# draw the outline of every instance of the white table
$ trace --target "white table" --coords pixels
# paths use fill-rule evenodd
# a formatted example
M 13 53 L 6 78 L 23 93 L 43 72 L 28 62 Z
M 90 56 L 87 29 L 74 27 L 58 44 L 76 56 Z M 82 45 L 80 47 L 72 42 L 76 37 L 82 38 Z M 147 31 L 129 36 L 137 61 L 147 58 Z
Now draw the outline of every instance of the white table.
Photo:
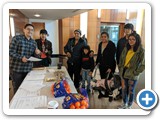
M 63 65 L 61 69 L 57 69 L 57 65 L 56 67 L 47 67 L 42 69 L 44 70 L 34 69 L 26 76 L 26 77 L 23 81 L 21 85 L 12 99 L 10 103 L 10 109 L 35 109 L 32 105 L 28 105 L 31 106 L 28 108 L 27 106 L 26 108 L 19 105 L 17 104 L 20 104 L 24 101 L 28 100 L 30 98 L 36 98 L 32 100 L 34 106 L 36 102 L 37 103 L 42 104 L 44 103 L 41 101 L 42 98 L 46 98 L 47 98 L 45 103 L 47 103 L 52 100 L 54 100 L 58 101 L 59 105 L 58 109 L 62 109 L 62 105 L 64 97 L 60 97 L 56 98 L 52 95 L 51 90 L 51 85 L 55 82 L 47 82 L 43 79 L 39 80 L 41 79 L 37 78 L 38 76 L 47 78 L 46 77 L 52 73 L 49 73 L 48 70 L 49 69 L 53 70 L 52 69 L 56 71 L 64 71 L 67 78 L 69 78 L 67 81 L 70 87 L 72 93 L 77 93 L 77 90 L 75 89 L 73 81 L 71 80 L 67 71 L 65 67 Z M 37 91 L 32 91 L 32 89 L 35 89 L 40 86 L 42 85 L 45 87 L 43 87 Z M 16 102 L 21 99 L 23 100 L 20 102 Z M 37 85 L 35 86 L 34 87 L 35 81 Z M 42 107 L 44 109 L 48 107 Z M 39 98 L 38 98 L 36 97 L 40 97 Z M 40 106 L 39 108 L 41 108 Z M 29 87 L 26 87 L 27 86 Z M 34 97 L 31 97 L 32 96 Z M 37 99 L 37 102 L 36 100 Z

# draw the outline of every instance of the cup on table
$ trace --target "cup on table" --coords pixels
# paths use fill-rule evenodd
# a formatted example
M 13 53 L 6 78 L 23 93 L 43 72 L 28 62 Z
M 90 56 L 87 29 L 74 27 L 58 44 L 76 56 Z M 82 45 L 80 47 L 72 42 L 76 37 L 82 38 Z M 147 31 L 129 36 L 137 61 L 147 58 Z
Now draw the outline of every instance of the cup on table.
M 48 104 L 48 109 L 58 109 L 59 103 L 55 100 L 51 100 L 53 101 L 49 101 Z

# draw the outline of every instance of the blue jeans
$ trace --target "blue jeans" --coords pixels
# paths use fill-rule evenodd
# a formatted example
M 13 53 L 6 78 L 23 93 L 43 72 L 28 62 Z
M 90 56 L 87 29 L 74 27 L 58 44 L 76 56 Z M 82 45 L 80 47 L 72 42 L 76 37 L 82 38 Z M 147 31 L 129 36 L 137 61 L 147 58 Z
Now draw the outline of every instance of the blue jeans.
M 137 81 L 138 80 L 133 80 L 125 79 L 124 77 L 124 86 L 125 84 L 124 90 L 122 87 L 122 94 L 123 102 L 124 104 L 128 104 L 128 106 L 132 106 L 134 99 L 135 92 L 135 88 Z
M 87 80 L 87 90 L 91 89 L 90 88 L 91 75 L 90 77 L 89 74 L 90 70 L 88 70 L 82 69 L 82 88 L 85 88 L 85 80 Z

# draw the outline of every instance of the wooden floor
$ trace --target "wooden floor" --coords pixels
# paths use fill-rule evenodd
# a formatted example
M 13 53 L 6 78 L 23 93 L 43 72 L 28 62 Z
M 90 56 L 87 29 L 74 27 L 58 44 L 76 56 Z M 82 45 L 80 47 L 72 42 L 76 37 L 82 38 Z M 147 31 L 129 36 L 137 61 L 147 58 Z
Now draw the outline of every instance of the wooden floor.
M 98 92 L 94 92 L 94 94 L 90 93 L 89 95 L 90 109 L 117 109 L 122 103 L 122 99 L 118 100 L 114 100 L 111 102 L 109 102 L 108 98 L 104 98 L 98 99 L 98 95 L 99 93 Z M 140 108 L 134 101 L 132 108 L 133 109 L 140 109 Z

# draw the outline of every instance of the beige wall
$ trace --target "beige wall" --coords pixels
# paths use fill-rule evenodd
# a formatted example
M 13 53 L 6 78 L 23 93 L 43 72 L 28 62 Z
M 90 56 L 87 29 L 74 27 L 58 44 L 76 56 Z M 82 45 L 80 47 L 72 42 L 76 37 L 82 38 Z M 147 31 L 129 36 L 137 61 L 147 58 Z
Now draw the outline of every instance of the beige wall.
M 69 38 L 73 37 L 75 35 L 73 33 L 75 29 L 79 29 L 80 27 L 80 15 L 77 15 L 75 16 L 62 19 L 62 24 L 61 25 L 62 29 L 61 33 L 62 39 L 61 37 L 62 41 L 60 40 L 61 41 L 60 45 L 63 46 L 63 47 L 60 48 L 65 49 L 63 48 L 66 44 L 67 43 Z M 60 50 L 60 54 L 62 54 L 63 53 L 64 55 L 64 50 L 62 50 L 61 52 Z
M 18 10 L 16 9 L 11 9 L 9 10 L 10 16 L 13 15 L 15 15 L 12 17 L 14 17 L 15 31 L 15 33 L 17 33 L 20 34 L 18 33 L 22 34 L 23 32 L 24 25 L 29 22 L 29 19 L 23 14 Z

